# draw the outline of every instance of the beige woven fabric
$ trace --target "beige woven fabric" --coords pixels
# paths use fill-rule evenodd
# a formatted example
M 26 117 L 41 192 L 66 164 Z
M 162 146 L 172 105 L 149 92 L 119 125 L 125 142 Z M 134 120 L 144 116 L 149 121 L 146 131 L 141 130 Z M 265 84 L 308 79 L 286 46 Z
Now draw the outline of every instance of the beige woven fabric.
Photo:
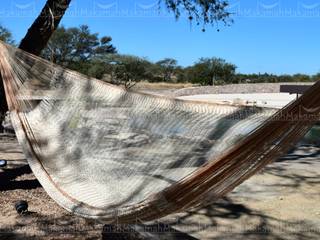
M 0 48 L 0 68 L 5 87 L 13 124 L 19 141 L 23 148 L 32 170 L 50 196 L 65 209 L 87 218 L 95 218 L 108 223 L 116 221 L 126 223 L 152 220 L 200 203 L 204 195 L 209 191 L 217 198 L 232 190 L 236 186 L 287 150 L 293 144 L 312 126 L 314 120 L 301 121 L 284 119 L 267 121 L 276 111 L 258 108 L 209 104 L 177 100 L 128 91 L 120 88 L 60 67 L 35 56 L 1 43 Z M 311 100 L 302 106 L 308 107 L 318 107 L 320 96 L 310 90 Z M 296 107 L 301 105 L 302 98 L 281 112 L 288 116 L 287 109 L 297 114 Z M 319 113 L 317 108 L 313 113 Z

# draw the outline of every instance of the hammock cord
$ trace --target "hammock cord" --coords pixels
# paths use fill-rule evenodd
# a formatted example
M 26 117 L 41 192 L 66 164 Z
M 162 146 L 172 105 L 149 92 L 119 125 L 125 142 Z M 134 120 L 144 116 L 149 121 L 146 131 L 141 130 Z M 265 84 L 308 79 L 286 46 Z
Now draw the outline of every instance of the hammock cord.
M 153 220 L 201 204 L 209 192 L 214 200 L 223 196 L 271 162 L 280 157 L 296 144 L 318 120 L 320 109 L 320 82 L 316 83 L 302 96 L 279 111 L 254 107 L 220 105 L 178 100 L 129 91 L 63 68 L 47 61 L 0 42 L 0 67 L 12 121 L 20 144 L 34 173 L 50 196 L 67 210 L 84 217 L 97 219 L 107 223 L 130 223 Z

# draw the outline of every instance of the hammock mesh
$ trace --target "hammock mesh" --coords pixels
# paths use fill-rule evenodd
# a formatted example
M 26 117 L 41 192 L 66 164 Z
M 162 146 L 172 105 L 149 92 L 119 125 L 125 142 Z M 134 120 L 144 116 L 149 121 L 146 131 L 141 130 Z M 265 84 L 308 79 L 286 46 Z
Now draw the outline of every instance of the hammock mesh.
M 208 191 L 214 200 L 226 194 L 270 162 L 285 153 L 308 131 L 315 122 L 320 110 L 320 83 L 316 84 L 303 96 L 280 111 L 254 107 L 219 105 L 177 100 L 129 91 L 63 68 L 0 42 L 0 68 L 12 121 L 20 144 L 35 175 L 48 193 L 56 202 L 69 211 L 84 217 L 98 219 L 107 223 L 129 223 L 153 220 L 185 209 L 201 203 Z

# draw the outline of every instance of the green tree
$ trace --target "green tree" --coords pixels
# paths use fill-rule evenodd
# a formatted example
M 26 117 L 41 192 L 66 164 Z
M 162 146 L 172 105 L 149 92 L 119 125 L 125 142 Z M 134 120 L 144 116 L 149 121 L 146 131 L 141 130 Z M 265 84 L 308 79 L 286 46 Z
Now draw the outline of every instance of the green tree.
M 69 30 L 68 30 L 63 27 L 59 27 L 54 33 L 48 43 L 42 54 L 43 57 L 55 63 L 57 63 L 63 65 L 71 61 L 72 59 L 72 54 L 74 46 L 74 40 L 72 34 L 70 34 Z
M 296 82 L 308 82 L 312 81 L 312 79 L 309 75 L 303 74 L 297 74 L 293 75 L 293 77 L 294 78 Z
M 9 44 L 14 44 L 14 39 L 13 41 L 12 33 L 6 28 L 0 25 L 0 40 Z
M 231 83 L 235 74 L 236 67 L 234 64 L 228 63 L 223 59 L 219 58 L 201 58 L 195 65 L 187 69 L 189 77 L 189 81 L 194 83 L 198 83 L 202 85 L 211 85 L 227 83 Z
M 179 83 L 184 83 L 188 81 L 186 68 L 184 68 L 180 66 L 179 66 L 175 69 L 176 81 Z
M 103 58 L 106 65 L 105 68 L 105 73 L 109 75 L 109 79 L 105 79 L 113 84 L 123 85 L 127 88 L 132 88 L 136 83 L 140 81 L 145 80 L 152 78 L 150 70 L 151 66 L 152 68 L 152 63 L 145 59 L 130 55 L 119 55 L 117 54 L 113 55 L 109 54 Z
M 320 73 L 318 73 L 312 76 L 312 81 L 319 81 L 320 79 Z
M 98 60 L 99 61 L 92 61 L 88 69 L 87 75 L 94 78 L 101 79 L 102 79 L 106 71 L 105 65 L 106 64 L 102 62 Z
M 59 27 L 53 35 L 43 53 L 44 57 L 56 63 L 61 64 L 67 66 L 74 65 L 73 62 L 88 61 L 93 59 L 101 55 L 112 53 L 116 53 L 116 48 L 111 44 L 112 38 L 108 36 L 101 37 L 100 39 L 97 33 L 92 33 L 87 25 L 81 25 L 80 27 L 76 27 L 70 28 Z M 79 70 L 78 68 L 73 70 Z
M 164 82 L 171 82 L 172 80 L 172 76 L 177 68 L 177 60 L 170 58 L 166 58 L 162 60 L 157 62 L 156 65 L 158 66 Z

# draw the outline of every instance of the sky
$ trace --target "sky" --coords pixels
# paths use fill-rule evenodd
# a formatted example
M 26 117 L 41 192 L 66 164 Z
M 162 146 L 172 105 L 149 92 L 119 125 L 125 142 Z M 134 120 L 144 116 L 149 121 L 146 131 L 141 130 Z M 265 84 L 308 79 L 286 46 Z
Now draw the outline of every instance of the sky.
M 297 73 L 314 74 L 320 72 L 320 0 L 229 0 L 230 4 L 229 11 L 233 13 L 232 18 L 234 22 L 229 28 L 220 24 L 218 33 L 217 27 L 207 26 L 205 32 L 201 32 L 202 28 L 191 23 L 183 16 L 177 22 L 174 16 L 163 9 L 159 12 L 156 4 L 159 0 L 72 0 L 72 3 L 61 23 L 66 27 L 78 26 L 84 24 L 88 25 L 93 32 L 97 32 L 102 36 L 112 36 L 112 42 L 121 54 L 131 54 L 147 58 L 153 62 L 168 57 L 177 59 L 179 64 L 183 66 L 191 65 L 202 57 L 220 57 L 238 66 L 237 72 L 244 73 L 256 73 L 293 74 Z M 45 0 L 2 0 L 0 4 L 0 23 L 12 31 L 14 37 L 17 43 L 21 40 L 45 3 Z

